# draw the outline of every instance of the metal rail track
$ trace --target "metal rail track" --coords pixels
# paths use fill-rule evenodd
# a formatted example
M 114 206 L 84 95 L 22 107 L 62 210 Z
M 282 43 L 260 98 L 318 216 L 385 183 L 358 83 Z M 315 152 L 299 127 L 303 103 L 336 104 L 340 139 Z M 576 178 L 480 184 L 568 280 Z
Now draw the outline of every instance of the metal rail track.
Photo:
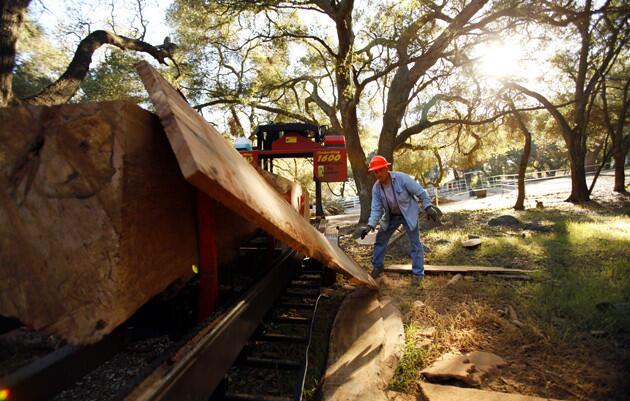
M 1 401 L 34 401 L 47 400 L 58 392 L 71 385 L 85 374 L 104 362 L 114 354 L 122 349 L 126 343 L 125 332 L 125 327 L 120 327 L 98 343 L 82 347 L 70 345 L 66 345 L 0 379 L 0 389 L 8 395 Z
M 204 327 L 174 355 L 158 367 L 124 399 L 128 401 L 154 401 L 163 400 L 206 401 L 223 379 L 225 373 L 235 361 L 243 347 L 255 330 L 271 306 L 280 295 L 296 270 L 295 252 L 289 249 L 277 259 L 268 273 L 249 290 L 246 295 L 221 317 L 209 323 Z
M 318 268 L 308 270 L 302 269 L 286 288 L 283 294 L 274 305 L 228 372 L 224 381 L 212 397 L 211 401 L 301 401 L 308 365 L 308 355 L 317 307 L 321 294 L 320 290 L 326 279 L 324 269 L 317 263 Z

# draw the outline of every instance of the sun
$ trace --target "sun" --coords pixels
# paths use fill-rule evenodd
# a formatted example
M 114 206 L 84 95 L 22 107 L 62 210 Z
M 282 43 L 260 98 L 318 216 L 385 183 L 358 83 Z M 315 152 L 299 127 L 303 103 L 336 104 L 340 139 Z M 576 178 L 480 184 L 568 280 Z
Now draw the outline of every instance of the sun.
M 517 77 L 522 77 L 525 71 L 524 70 L 522 46 L 512 42 L 493 42 L 490 44 L 485 44 L 478 47 L 479 53 L 477 57 L 477 62 L 476 69 L 481 75 L 493 78 L 502 79 Z

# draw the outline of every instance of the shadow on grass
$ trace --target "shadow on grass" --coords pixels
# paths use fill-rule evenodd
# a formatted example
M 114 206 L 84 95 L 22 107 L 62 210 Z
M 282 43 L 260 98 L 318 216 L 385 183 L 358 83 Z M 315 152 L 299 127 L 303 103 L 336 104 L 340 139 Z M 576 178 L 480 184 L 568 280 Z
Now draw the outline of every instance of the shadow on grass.
M 606 223 L 578 222 L 565 220 L 556 222 L 556 231 L 551 235 L 541 236 L 536 242 L 545 250 L 542 264 L 544 268 L 540 278 L 531 285 L 532 298 L 529 307 L 543 319 L 564 331 L 571 330 L 604 331 L 627 340 L 630 333 L 630 249 L 630 241 L 623 236 L 616 235 L 613 226 L 606 231 L 596 228 Z M 606 308 L 601 305 L 611 305 Z

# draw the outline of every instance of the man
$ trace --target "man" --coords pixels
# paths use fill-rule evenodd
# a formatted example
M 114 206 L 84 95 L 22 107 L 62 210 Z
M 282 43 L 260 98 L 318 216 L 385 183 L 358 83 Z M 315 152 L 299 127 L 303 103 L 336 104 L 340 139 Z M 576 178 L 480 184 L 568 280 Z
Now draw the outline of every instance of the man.
M 401 172 L 389 171 L 390 164 L 383 156 L 375 156 L 370 160 L 369 171 L 373 171 L 377 180 L 372 189 L 371 211 L 367 227 L 362 230 L 361 239 L 376 227 L 377 222 L 381 220 L 380 228 L 376 236 L 372 260 L 373 269 L 371 275 L 376 278 L 382 272 L 386 247 L 391 236 L 399 226 L 403 225 L 411 245 L 412 273 L 412 284 L 420 285 L 424 275 L 424 251 L 419 236 L 418 216 L 419 212 L 417 198 L 422 202 L 422 206 L 430 219 L 436 221 L 440 212 L 431 202 L 426 190 L 411 177 Z

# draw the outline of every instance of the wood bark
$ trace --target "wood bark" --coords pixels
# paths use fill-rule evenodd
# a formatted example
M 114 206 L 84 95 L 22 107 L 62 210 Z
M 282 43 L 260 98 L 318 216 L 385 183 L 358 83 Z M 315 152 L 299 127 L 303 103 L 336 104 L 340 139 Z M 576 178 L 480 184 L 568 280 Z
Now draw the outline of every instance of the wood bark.
M 196 245 L 193 191 L 182 176 L 172 151 L 156 116 L 126 101 L 98 104 L 67 105 L 54 107 L 24 107 L 0 109 L 0 190 L 0 314 L 17 318 L 32 328 L 60 335 L 72 343 L 93 343 L 110 332 L 151 298 L 178 280 L 186 280 L 192 276 L 192 264 L 196 263 Z

